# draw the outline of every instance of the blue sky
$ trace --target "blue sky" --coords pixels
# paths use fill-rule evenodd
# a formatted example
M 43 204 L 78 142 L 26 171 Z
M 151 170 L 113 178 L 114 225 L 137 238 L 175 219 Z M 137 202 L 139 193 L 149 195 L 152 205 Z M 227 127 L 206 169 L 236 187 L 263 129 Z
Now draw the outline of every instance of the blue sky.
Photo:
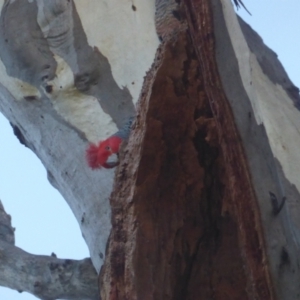
M 80 259 L 88 256 L 88 250 L 82 238 L 76 221 L 67 205 L 60 195 L 48 182 L 45 169 L 32 152 L 20 144 L 13 134 L 10 126 L 4 117 L 0 114 L 0 198 L 6 210 L 12 217 L 12 223 L 16 230 L 16 245 L 30 253 L 49 255 L 54 251 L 59 258 L 69 258 Z M 242 8 L 238 12 L 245 21 L 251 25 L 260 35 L 268 46 L 277 53 L 291 79 L 296 86 L 300 87 L 300 0 L 274 0 L 270 1 L 264 0 L 258 1 L 242 0 L 253 15 L 249 16 Z M 0 287 L 0 300 L 32 300 L 37 298 L 26 293 L 20 293 Z

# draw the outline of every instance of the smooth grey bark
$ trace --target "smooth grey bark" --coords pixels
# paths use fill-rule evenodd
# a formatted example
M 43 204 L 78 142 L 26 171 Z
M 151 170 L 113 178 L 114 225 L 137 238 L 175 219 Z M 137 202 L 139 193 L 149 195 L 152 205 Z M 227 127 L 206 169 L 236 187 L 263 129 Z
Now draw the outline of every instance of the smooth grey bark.
M 35 255 L 30 254 L 15 246 L 14 245 L 14 229 L 11 225 L 11 217 L 5 211 L 0 200 L 0 285 L 22 292 L 25 291 L 30 293 L 41 299 L 49 300 L 56 299 L 63 299 L 94 300 L 98 299 L 97 274 L 93 266 L 90 257 L 82 260 L 58 259 L 53 253 L 51 256 Z
M 154 4 L 139 0 L 134 4 L 139 8 L 135 12 L 129 3 L 119 3 L 120 11 L 107 7 L 105 3 L 97 1 L 84 2 L 80 1 L 47 1 L 41 0 L 29 1 L 5 1 L 1 9 L 0 44 L 0 110 L 11 123 L 20 142 L 31 149 L 39 158 L 47 170 L 49 182 L 58 189 L 67 202 L 76 218 L 89 249 L 92 261 L 98 273 L 104 261 L 106 242 L 111 228 L 110 211 L 108 200 L 112 189 L 114 170 L 103 170 L 93 171 L 88 168 L 85 159 L 85 151 L 89 142 L 98 142 L 115 132 L 135 112 L 134 103 L 137 99 L 145 72 L 152 62 L 158 40 L 155 30 L 154 21 Z M 107 30 L 103 30 L 103 22 L 110 23 L 106 18 L 107 10 L 117 19 L 121 13 L 125 26 L 121 29 L 127 31 L 131 38 L 126 37 L 121 45 L 122 52 L 115 54 L 113 42 L 102 39 Z M 109 38 L 120 30 L 120 26 L 109 26 Z M 88 25 L 91 18 L 100 23 L 92 23 L 92 29 Z M 126 84 L 118 82 L 116 78 L 126 79 Z M 115 55 L 112 62 L 108 59 L 111 52 Z M 127 64 L 130 59 L 134 60 L 134 64 Z M 138 22 L 139 30 L 133 32 Z
M 75 130 L 56 114 L 50 103 L 45 99 L 33 101 L 16 101 L 12 95 L 0 83 L 0 110 L 8 119 L 13 126 L 19 140 L 34 152 L 41 160 L 47 170 L 48 178 L 51 184 L 58 189 L 71 208 L 80 226 L 84 238 L 88 246 L 94 266 L 98 271 L 103 261 L 105 250 L 106 240 L 110 230 L 110 210 L 108 204 L 108 198 L 111 191 L 113 170 L 109 170 L 105 173 L 101 172 L 93 172 L 87 167 L 84 156 L 85 151 L 87 144 L 86 140 Z M 99 181 L 103 184 L 100 194 L 99 192 Z M 95 226 L 95 224 L 100 224 L 100 226 Z
M 216 40 L 216 57 L 223 87 L 230 104 L 239 133 L 247 156 L 252 182 L 257 198 L 267 252 L 268 262 L 275 292 L 278 299 L 298 299 L 300 293 L 299 284 L 300 279 L 299 260 L 300 241 L 299 208 L 300 194 L 297 185 L 297 177 L 291 177 L 292 165 L 298 163 L 300 158 L 297 159 L 299 137 L 297 129 L 293 139 L 293 129 L 298 122 L 300 116 L 299 109 L 299 89 L 292 83 L 274 51 L 267 47 L 257 33 L 247 24 L 238 17 L 238 23 L 233 22 L 234 16 L 229 7 L 230 3 L 226 0 L 213 0 L 215 36 Z M 270 192 L 276 195 L 279 205 L 284 197 L 287 199 L 280 213 L 275 215 Z M 281 120 L 286 118 L 288 119 L 282 126 Z M 292 147 L 296 147 L 293 157 Z M 283 156 L 281 148 L 285 151 Z

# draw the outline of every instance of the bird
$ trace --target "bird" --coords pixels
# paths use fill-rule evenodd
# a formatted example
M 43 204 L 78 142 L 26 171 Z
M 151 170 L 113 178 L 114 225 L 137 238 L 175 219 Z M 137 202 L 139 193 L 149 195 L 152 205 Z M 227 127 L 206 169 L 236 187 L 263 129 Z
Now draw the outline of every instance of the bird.
M 110 156 L 119 152 L 120 146 L 122 140 L 120 137 L 116 136 L 111 136 L 104 141 L 100 141 L 98 145 L 94 144 L 90 144 L 86 151 L 86 156 L 87 162 L 90 168 L 94 170 L 103 167 L 108 169 L 117 166 L 118 162 L 109 162 L 107 161 Z
M 98 169 L 104 168 L 108 169 L 116 167 L 119 163 L 118 161 L 114 162 L 109 162 L 108 160 L 110 156 L 114 154 L 118 155 L 120 149 L 121 143 L 129 138 L 134 117 L 131 117 L 120 130 L 115 133 L 106 139 L 97 143 L 99 144 L 90 143 L 86 151 L 86 158 L 88 166 L 93 170 Z

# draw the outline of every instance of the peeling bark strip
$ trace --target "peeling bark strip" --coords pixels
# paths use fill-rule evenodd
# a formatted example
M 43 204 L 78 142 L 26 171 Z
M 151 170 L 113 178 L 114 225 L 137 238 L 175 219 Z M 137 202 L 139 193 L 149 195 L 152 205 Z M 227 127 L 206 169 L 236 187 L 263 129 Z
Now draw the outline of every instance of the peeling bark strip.
M 225 107 L 223 113 L 218 115 L 215 122 L 206 91 L 207 80 L 216 76 L 216 67 L 200 73 L 198 60 L 192 43 L 187 33 L 183 31 L 177 38 L 159 49 L 156 63 L 146 78 L 135 129 L 129 141 L 125 155 L 118 170 L 114 190 L 111 199 L 113 228 L 108 245 L 105 263 L 100 276 L 101 296 L 103 300 L 132 299 L 173 299 L 177 300 L 194 299 L 270 299 L 266 267 L 264 263 L 263 243 L 258 232 L 248 233 L 248 229 L 253 230 L 253 224 L 260 228 L 252 207 L 255 202 L 253 193 L 244 195 L 243 191 L 251 191 L 251 184 L 247 174 L 247 169 L 240 169 L 235 165 L 227 148 L 237 147 L 238 151 L 233 154 L 242 158 L 243 153 L 236 133 L 229 108 Z M 219 117 L 222 117 L 229 138 L 236 142 L 219 145 L 218 133 L 222 135 Z M 222 90 L 218 88 L 218 98 L 226 103 Z M 202 54 L 214 56 L 213 48 Z M 211 48 L 210 38 L 205 43 Z M 221 150 L 226 154 L 225 164 Z M 207 89 L 211 96 L 210 85 Z
M 29 3 L 29 1 L 6 1 L 2 8 L 0 19 L 1 24 L 0 29 L 0 55 L 2 62 L 6 65 L 7 74 L 38 87 L 48 81 L 54 78 L 57 65 L 46 39 L 44 37 L 37 20 L 38 8 L 36 3 Z
M 215 57 L 215 46 L 213 36 L 213 21 L 211 7 L 211 2 L 206 0 L 184 0 L 187 13 L 189 28 L 200 64 L 203 77 L 204 85 L 215 119 L 220 140 L 220 144 L 225 161 L 226 171 L 229 181 L 229 187 L 230 200 L 239 225 L 239 232 L 240 246 L 243 252 L 246 269 L 248 276 L 247 291 L 249 299 L 274 299 L 274 293 L 267 264 L 267 259 L 260 216 L 256 198 L 252 185 L 246 158 L 240 138 L 234 122 L 234 118 L 230 107 L 228 101 L 222 88 Z
M 5 65 L 8 75 L 29 83 L 39 89 L 43 86 L 50 100 L 53 95 L 61 92 L 62 86 L 53 86 L 53 80 L 58 74 L 57 56 L 61 57 L 68 65 L 74 74 L 74 86 L 82 93 L 94 96 L 99 102 L 103 111 L 109 115 L 116 124 L 118 128 L 122 128 L 129 117 L 136 115 L 132 97 L 127 87 L 120 88 L 114 78 L 109 61 L 98 48 L 90 46 L 77 11 L 74 1 L 29 1 L 17 0 L 15 1 L 7 1 L 3 6 L 0 18 L 0 58 Z M 21 18 L 22 22 L 15 22 Z

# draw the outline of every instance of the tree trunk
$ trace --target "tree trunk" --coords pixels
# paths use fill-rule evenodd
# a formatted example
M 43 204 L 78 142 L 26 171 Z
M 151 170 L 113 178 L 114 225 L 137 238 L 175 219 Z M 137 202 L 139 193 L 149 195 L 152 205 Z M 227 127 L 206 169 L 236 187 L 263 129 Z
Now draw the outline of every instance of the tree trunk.
M 134 299 L 298 299 L 300 293 L 298 259 L 299 244 L 298 219 L 300 182 L 297 175 L 299 161 L 299 91 L 290 81 L 276 56 L 247 24 L 237 18 L 229 0 L 182 0 L 179 4 L 171 0 L 137 1 L 133 4 L 114 0 L 108 2 L 90 1 L 15 1 L 4 2 L 1 13 L 0 56 L 2 61 L 0 79 L 0 109 L 11 122 L 20 141 L 36 153 L 47 169 L 50 182 L 61 192 L 75 215 L 90 251 L 93 264 L 99 273 L 101 300 Z M 131 115 L 137 115 L 130 138 L 122 147 L 119 165 L 116 170 L 89 170 L 83 157 L 88 142 L 97 142 L 121 128 Z M 22 24 L 15 24 L 18 18 L 23 20 Z

